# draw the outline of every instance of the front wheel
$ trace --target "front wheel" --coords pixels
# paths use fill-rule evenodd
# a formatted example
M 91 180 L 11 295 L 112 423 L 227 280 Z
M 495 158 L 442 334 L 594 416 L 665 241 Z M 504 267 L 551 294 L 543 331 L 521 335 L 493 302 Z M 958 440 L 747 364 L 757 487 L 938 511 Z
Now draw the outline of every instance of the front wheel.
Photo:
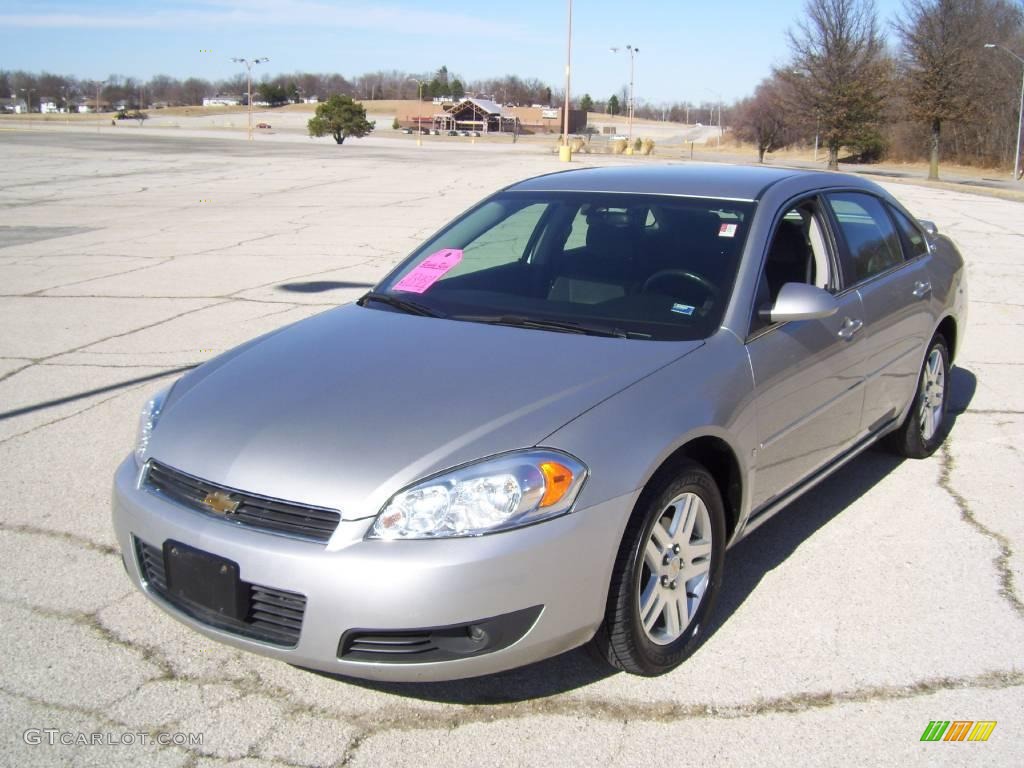
M 945 339 L 937 334 L 931 341 L 921 372 L 914 400 L 903 425 L 888 437 L 888 446 L 901 456 L 918 459 L 930 457 L 942 443 L 948 431 L 947 415 L 949 395 L 949 354 Z
M 725 543 L 724 507 L 717 485 L 705 468 L 689 461 L 672 477 L 645 491 L 626 530 L 615 563 L 604 620 L 593 641 L 595 651 L 613 666 L 634 674 L 653 676 L 673 670 L 694 650 L 712 607 L 721 583 Z

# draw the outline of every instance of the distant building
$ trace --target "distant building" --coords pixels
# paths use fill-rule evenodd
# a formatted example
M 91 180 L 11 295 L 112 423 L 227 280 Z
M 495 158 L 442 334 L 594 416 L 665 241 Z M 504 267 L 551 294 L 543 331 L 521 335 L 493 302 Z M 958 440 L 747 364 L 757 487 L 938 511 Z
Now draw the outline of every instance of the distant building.
M 0 98 L 0 112 L 20 114 L 27 112 L 27 105 L 25 100 L 17 97 L 13 96 L 9 98 Z
M 318 96 L 314 95 L 307 97 L 303 98 L 303 102 L 309 104 L 317 104 L 320 100 Z
M 239 97 L 220 95 L 215 95 L 217 96 L 203 98 L 202 107 L 219 106 L 238 106 L 242 103 L 242 99 Z
M 60 112 L 57 101 L 54 97 L 44 96 L 40 98 L 39 107 L 39 111 L 42 113 L 56 113 Z
M 444 103 L 440 112 L 436 111 L 433 104 L 418 103 L 395 116 L 401 125 L 412 127 L 423 127 L 442 130 L 474 130 L 484 133 L 519 131 L 529 133 L 547 132 L 560 133 L 563 127 L 562 108 L 502 106 L 491 100 L 476 98 L 468 98 L 455 103 Z M 587 116 L 583 110 L 570 110 L 569 133 L 582 133 L 586 127 Z
M 96 99 L 86 99 L 81 101 L 75 106 L 75 110 L 79 113 L 89 113 L 109 111 L 109 103 L 101 100 L 98 103 L 99 108 L 97 111 L 97 102 Z

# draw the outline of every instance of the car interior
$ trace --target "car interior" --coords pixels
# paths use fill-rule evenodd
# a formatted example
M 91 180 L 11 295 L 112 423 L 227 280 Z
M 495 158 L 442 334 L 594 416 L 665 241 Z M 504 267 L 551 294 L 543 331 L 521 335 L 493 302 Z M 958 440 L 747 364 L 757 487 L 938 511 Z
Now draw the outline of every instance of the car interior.
M 708 324 L 716 325 L 734 281 L 750 205 L 715 201 L 643 201 L 562 202 L 543 206 L 520 225 L 513 224 L 517 211 L 463 245 L 464 261 L 430 288 L 430 299 L 486 305 L 496 311 L 533 313 L 692 327 L 683 336 L 693 338 L 694 328 Z
M 755 303 L 757 308 L 752 320 L 752 330 L 756 331 L 769 325 L 762 313 L 774 304 L 783 285 L 787 283 L 803 283 L 834 291 L 824 230 L 814 201 L 807 201 L 788 211 L 779 221 L 766 257 L 759 284 Z

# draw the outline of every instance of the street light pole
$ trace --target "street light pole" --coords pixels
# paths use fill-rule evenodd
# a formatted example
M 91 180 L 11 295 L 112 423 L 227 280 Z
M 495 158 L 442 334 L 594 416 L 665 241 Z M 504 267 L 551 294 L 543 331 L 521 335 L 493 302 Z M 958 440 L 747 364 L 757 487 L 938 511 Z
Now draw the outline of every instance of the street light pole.
M 410 77 L 406 80 L 416 82 L 417 84 L 418 103 L 416 121 L 417 139 L 417 146 L 422 146 L 422 129 L 419 111 L 422 107 L 422 95 L 423 81 L 414 77 Z
M 252 87 L 252 68 L 257 65 L 269 61 L 269 57 L 261 57 L 252 59 L 248 59 L 234 56 L 231 60 L 236 63 L 241 63 L 245 65 L 247 69 L 247 102 L 248 124 L 248 140 L 252 141 L 254 137 L 253 130 Z
M 1021 146 L 1024 139 L 1024 72 L 1022 75 L 1021 92 L 1019 110 L 1018 132 L 1016 146 L 1013 175 L 1015 180 L 1024 179 L 1024 170 L 1021 166 Z M 985 48 L 994 49 L 1000 49 L 1011 56 L 1024 66 L 1024 58 L 1018 55 L 1004 46 L 997 44 L 988 43 L 984 45 Z
M 630 72 L 629 95 L 629 101 L 627 114 L 628 118 L 628 145 L 632 147 L 632 129 L 633 123 L 635 98 L 634 94 L 635 72 L 635 55 L 639 53 L 639 49 L 628 43 L 625 47 L 630 56 Z M 609 50 L 616 53 L 621 49 L 617 47 L 613 47 Z
M 569 146 L 569 122 L 570 100 L 571 68 L 572 23 L 572 0 L 568 0 L 568 22 L 567 45 L 567 58 L 565 74 L 565 92 L 563 122 L 563 146 Z
M 33 90 L 32 88 L 24 88 L 18 90 L 26 94 L 26 101 L 29 127 L 31 128 L 32 123 L 31 112 L 31 97 Z

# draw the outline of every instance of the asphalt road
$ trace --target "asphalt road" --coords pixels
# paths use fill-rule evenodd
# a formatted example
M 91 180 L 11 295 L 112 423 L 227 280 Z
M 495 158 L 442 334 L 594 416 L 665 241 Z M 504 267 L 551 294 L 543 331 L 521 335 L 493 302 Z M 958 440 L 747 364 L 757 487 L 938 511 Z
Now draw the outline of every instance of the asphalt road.
M 258 334 L 354 298 L 445 220 L 504 183 L 560 167 L 547 152 L 464 144 L 459 151 L 384 142 L 262 144 L 204 138 L 4 132 L 0 137 L 0 587 L 0 763 L 22 766 L 69 764 L 113 766 L 502 765 L 1019 765 L 1024 735 L 1024 522 L 1021 516 L 1024 341 L 1024 207 L 1019 203 L 903 184 L 891 188 L 919 216 L 934 220 L 962 246 L 970 275 L 970 324 L 953 379 L 956 419 L 951 439 L 931 461 L 904 462 L 870 451 L 729 552 L 717 622 L 696 654 L 676 672 L 653 680 L 608 673 L 581 651 L 490 678 L 434 685 L 381 685 L 334 679 L 222 647 L 184 628 L 132 591 L 122 571 L 109 522 L 109 486 L 115 466 L 132 446 L 137 412 L 148 395 L 180 371 Z M 922 731 L 934 720 L 997 720 L 986 743 L 921 743 Z M 202 744 L 155 745 L 158 734 L 201 734 Z M 581 162 L 622 163 L 624 158 L 588 157 Z

